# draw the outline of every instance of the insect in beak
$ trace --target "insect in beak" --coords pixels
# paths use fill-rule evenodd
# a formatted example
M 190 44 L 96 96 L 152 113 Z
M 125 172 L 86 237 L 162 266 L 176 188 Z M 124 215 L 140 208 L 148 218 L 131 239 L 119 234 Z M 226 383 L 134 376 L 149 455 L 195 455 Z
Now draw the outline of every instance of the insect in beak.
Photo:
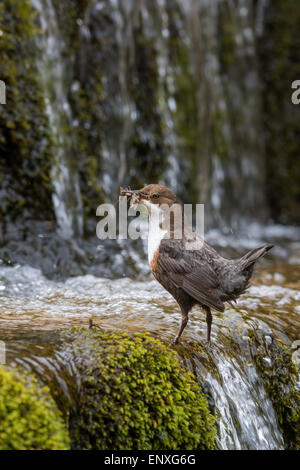
M 130 207 L 135 207 L 140 201 L 140 196 L 139 198 L 140 192 L 139 190 L 133 190 L 126 188 L 124 188 L 120 187 L 120 193 L 122 196 L 126 196 L 130 197 Z

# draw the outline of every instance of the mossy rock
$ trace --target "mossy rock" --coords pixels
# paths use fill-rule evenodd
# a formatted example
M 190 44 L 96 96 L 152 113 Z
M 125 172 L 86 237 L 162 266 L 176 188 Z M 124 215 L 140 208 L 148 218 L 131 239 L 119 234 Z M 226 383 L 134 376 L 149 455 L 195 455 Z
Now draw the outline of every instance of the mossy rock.
M 0 3 L 0 48 L 1 78 L 6 84 L 6 104 L 0 106 L 0 184 L 1 188 L 0 201 L 0 222 L 4 222 L 35 218 L 41 220 L 54 220 L 54 211 L 52 201 L 52 186 L 50 172 L 54 158 L 53 141 L 54 136 L 47 116 L 44 90 L 37 64 L 41 52 L 37 45 L 40 40 L 40 31 L 36 22 L 36 13 L 30 0 L 17 1 L 13 0 L 5 0 Z
M 269 346 L 265 340 L 260 344 L 256 341 L 252 347 L 253 359 L 258 371 L 264 382 L 264 385 L 274 407 L 280 428 L 283 434 L 285 445 L 287 449 L 300 449 L 300 396 L 299 385 L 297 384 L 298 378 L 298 370 L 292 360 L 292 356 L 291 352 L 286 346 L 275 340 Z M 267 366 L 264 360 L 267 356 L 271 362 L 271 366 Z
M 46 449 L 55 450 L 69 449 L 69 437 L 60 414 L 53 400 L 49 394 L 48 388 L 40 386 L 35 378 L 27 373 L 21 373 L 14 370 L 8 370 L 0 365 L 0 450 L 42 450 Z
M 82 449 L 213 449 L 215 444 L 215 420 L 209 411 L 207 401 L 194 376 L 181 365 L 175 352 L 169 349 L 159 341 L 147 334 L 130 334 L 126 332 L 113 332 L 100 329 L 75 329 L 76 336 L 73 344 L 76 366 L 80 376 L 78 408 L 70 413 L 70 434 L 73 448 Z

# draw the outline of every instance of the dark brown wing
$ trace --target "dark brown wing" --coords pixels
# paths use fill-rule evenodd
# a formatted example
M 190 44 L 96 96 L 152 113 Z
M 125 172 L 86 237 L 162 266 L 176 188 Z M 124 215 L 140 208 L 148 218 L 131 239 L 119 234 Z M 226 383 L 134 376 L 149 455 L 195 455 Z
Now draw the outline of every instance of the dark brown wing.
M 180 243 L 168 240 L 169 243 L 161 242 L 159 250 L 159 255 L 157 259 L 157 264 L 159 269 L 164 271 L 177 288 L 181 288 L 192 297 L 200 303 L 207 306 L 222 312 L 224 311 L 224 305 L 221 299 L 221 292 L 219 288 L 219 282 L 216 274 L 211 267 L 194 252 L 185 249 Z

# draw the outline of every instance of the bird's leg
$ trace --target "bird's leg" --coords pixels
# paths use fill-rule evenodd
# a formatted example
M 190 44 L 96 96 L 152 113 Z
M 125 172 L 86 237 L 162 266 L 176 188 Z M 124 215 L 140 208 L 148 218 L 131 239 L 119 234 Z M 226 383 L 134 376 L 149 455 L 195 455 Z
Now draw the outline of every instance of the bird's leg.
M 207 332 L 207 345 L 210 346 L 211 344 L 210 338 L 211 336 L 211 330 L 212 320 L 212 316 L 210 308 L 205 306 L 204 309 L 204 310 L 206 314 Z
M 90 318 L 89 321 L 89 329 L 97 328 L 100 329 L 102 328 L 98 325 L 96 323 L 95 325 L 92 318 Z
M 176 336 L 173 341 L 173 344 L 178 344 L 179 340 L 180 337 L 182 333 L 188 322 L 188 314 L 184 312 L 182 312 L 182 319 L 180 328 Z

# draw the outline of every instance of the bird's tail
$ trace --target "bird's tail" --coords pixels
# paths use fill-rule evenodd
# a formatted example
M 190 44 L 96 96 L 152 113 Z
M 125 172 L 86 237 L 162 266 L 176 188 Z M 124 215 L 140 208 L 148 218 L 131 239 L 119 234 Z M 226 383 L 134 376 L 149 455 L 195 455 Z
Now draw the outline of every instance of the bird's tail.
M 265 255 L 268 251 L 274 247 L 274 245 L 272 244 L 266 244 L 252 250 L 247 253 L 241 258 L 240 259 L 241 265 L 245 268 L 256 262 L 258 259 Z
M 247 275 L 248 276 L 246 276 L 249 280 L 251 276 L 253 271 L 254 264 L 262 257 L 271 249 L 275 246 L 272 244 L 266 244 L 252 250 L 247 253 L 241 258 L 239 259 L 240 271 Z
M 234 274 L 228 279 L 224 290 L 227 297 L 223 300 L 234 300 L 243 293 L 244 293 L 249 286 L 249 281 L 253 273 L 253 269 L 256 262 L 270 250 L 274 245 L 270 244 L 266 244 L 252 250 L 247 253 L 241 258 L 234 261 L 236 268 Z

